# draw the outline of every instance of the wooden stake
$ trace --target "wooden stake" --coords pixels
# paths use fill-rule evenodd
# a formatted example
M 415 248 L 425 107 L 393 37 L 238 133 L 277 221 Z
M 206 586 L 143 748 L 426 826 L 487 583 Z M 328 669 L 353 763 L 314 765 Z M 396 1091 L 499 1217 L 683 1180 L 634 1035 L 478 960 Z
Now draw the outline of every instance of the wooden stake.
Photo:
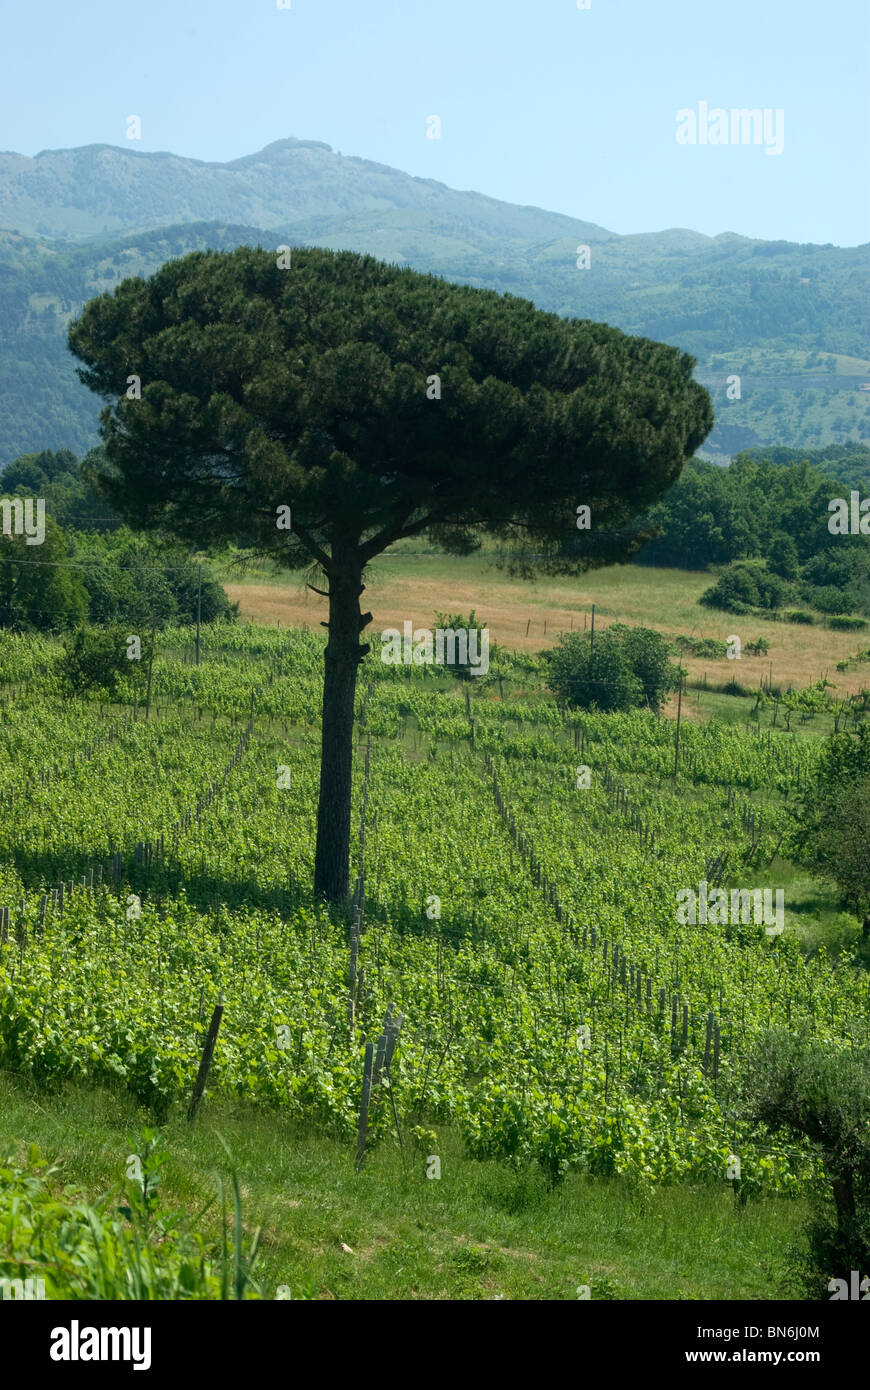
M 211 1063 L 215 1044 L 223 1013 L 222 996 L 221 992 L 210 1023 L 190 1104 L 187 1117 L 188 1121 L 192 1123 L 195 1117 L 204 1092 L 206 1080 Z
M 364 1163 L 368 1123 L 368 1115 L 371 1092 L 373 1059 L 373 1043 L 369 1042 L 365 1046 L 364 1066 L 358 1129 L 358 1136 L 355 1169 L 358 1173 Z

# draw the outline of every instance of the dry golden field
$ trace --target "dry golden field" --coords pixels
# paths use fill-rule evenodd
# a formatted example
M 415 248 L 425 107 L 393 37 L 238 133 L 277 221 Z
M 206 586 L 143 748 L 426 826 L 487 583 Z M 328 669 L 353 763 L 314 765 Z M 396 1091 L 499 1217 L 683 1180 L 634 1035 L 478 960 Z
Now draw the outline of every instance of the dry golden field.
M 596 628 L 618 621 L 649 626 L 670 635 L 683 634 L 724 639 L 736 633 L 744 643 L 762 635 L 771 646 L 768 657 L 742 656 L 741 661 L 683 659 L 692 680 L 706 676 L 711 685 L 735 679 L 748 688 L 766 682 L 771 672 L 774 685 L 804 687 L 824 676 L 835 683 L 837 696 L 849 694 L 870 683 L 870 663 L 837 673 L 837 662 L 870 645 L 870 633 L 832 631 L 819 625 L 812 627 L 730 615 L 705 608 L 696 601 L 714 579 L 710 574 L 622 565 L 574 579 L 543 579 L 531 583 L 510 578 L 478 557 L 458 558 L 396 551 L 385 554 L 370 569 L 362 606 L 373 613 L 373 629 L 397 626 L 410 619 L 416 626 L 435 627 L 435 610 L 466 614 L 473 608 L 497 642 L 515 649 L 535 652 L 550 646 L 560 631 L 588 625 L 592 603 L 596 605 Z M 304 577 L 295 573 L 279 581 L 248 580 L 225 570 L 223 583 L 231 599 L 240 603 L 242 616 L 262 623 L 314 627 L 326 617 L 326 600 L 306 588 Z

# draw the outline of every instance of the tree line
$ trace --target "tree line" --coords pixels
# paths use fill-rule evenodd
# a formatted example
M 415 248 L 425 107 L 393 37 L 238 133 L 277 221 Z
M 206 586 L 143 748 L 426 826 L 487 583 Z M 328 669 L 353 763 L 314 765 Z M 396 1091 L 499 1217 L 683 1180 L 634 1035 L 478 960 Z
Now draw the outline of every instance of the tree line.
M 97 450 L 80 463 L 68 449 L 23 455 L 7 467 L 2 476 L 2 496 L 45 499 L 45 537 L 40 545 L 28 545 L 26 536 L 0 534 L 0 627 L 19 631 L 72 629 L 85 624 L 119 624 L 137 627 L 180 625 L 196 622 L 198 606 L 202 623 L 233 619 L 236 609 L 206 566 L 201 566 L 187 547 L 163 539 L 135 534 L 93 489 L 88 478 Z
M 727 469 L 696 458 L 689 461 L 675 485 L 646 513 L 646 522 L 659 531 L 638 556 L 638 563 L 698 570 L 719 569 L 719 579 L 704 601 L 733 612 L 776 610 L 789 603 L 804 603 L 824 614 L 870 613 L 870 559 L 865 536 L 831 534 L 829 503 L 835 498 L 848 499 L 854 487 L 864 498 L 870 474 L 870 450 L 858 445 L 817 452 L 812 460 L 799 452 L 777 451 L 775 459 L 753 453 L 738 454 Z M 863 462 L 865 483 L 857 482 Z

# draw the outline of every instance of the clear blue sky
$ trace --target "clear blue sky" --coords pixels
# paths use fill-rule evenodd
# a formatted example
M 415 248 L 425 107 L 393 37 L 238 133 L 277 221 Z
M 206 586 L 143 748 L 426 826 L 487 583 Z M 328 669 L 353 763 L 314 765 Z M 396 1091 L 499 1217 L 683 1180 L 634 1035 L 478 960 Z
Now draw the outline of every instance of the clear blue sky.
M 167 150 L 206 160 L 232 160 L 285 136 L 323 140 L 339 150 L 500 198 L 572 214 L 623 233 L 683 226 L 712 234 L 728 230 L 765 238 L 853 245 L 870 240 L 870 4 L 863 0 L 595 0 L 579 11 L 575 0 L 296 0 L 284 11 L 272 0 L 37 0 L 2 0 L 3 82 L 0 94 L 0 148 L 24 153 L 101 142 L 126 146 L 126 116 L 142 116 L 141 151 Z M 678 145 L 675 113 L 703 102 L 712 108 L 758 107 L 784 111 L 784 151 L 776 157 L 755 146 Z M 441 140 L 426 139 L 425 119 L 436 113 L 442 120 Z

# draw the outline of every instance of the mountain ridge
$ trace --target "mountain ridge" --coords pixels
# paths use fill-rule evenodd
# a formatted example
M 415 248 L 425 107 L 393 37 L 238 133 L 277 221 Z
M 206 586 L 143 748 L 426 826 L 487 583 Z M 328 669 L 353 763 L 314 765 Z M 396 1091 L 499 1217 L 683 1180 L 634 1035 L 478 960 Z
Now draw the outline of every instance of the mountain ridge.
M 66 325 L 86 300 L 132 274 L 151 274 L 164 260 L 197 249 L 230 249 L 238 244 L 309 245 L 361 252 L 461 283 L 518 295 L 551 312 L 607 322 L 624 331 L 669 342 L 694 355 L 716 406 L 717 425 L 708 447 L 713 458 L 765 444 L 812 447 L 853 438 L 870 441 L 870 392 L 863 392 L 863 378 L 870 380 L 870 343 L 864 310 L 870 271 L 870 244 L 855 248 L 763 241 L 727 231 L 713 237 L 685 228 L 623 234 L 558 213 L 504 202 L 334 151 L 323 142 L 286 137 L 226 165 L 103 143 L 29 156 L 0 153 L 0 466 L 19 453 L 65 445 L 80 453 L 95 441 L 98 404 L 78 381 L 65 342 Z M 729 400 L 726 384 L 735 373 L 747 379 L 742 399 Z M 579 247 L 590 247 L 591 268 L 577 268 Z

